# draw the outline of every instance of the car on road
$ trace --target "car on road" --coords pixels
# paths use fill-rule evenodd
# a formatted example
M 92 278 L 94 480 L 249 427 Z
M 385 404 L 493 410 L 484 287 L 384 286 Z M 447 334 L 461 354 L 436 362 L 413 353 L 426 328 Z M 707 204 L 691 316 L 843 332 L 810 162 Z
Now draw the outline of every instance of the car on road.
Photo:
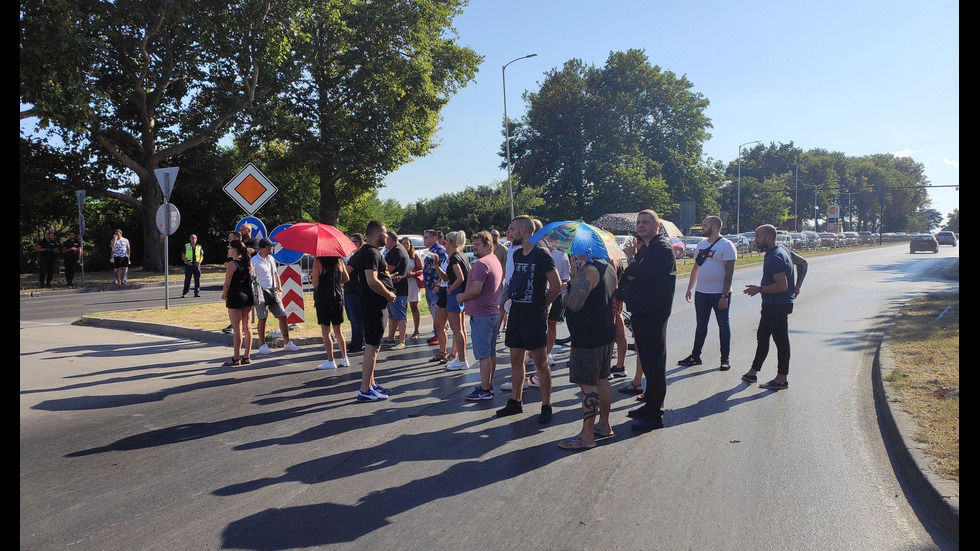
M 871 231 L 859 231 L 857 232 L 859 235 L 861 244 L 869 244 L 874 242 L 874 237 Z
M 820 238 L 818 233 L 814 231 L 803 231 L 801 233 L 805 239 L 806 243 L 806 248 L 811 248 L 811 249 L 819 247 L 820 243 Z
M 955 234 L 951 231 L 939 231 L 936 235 L 937 242 L 941 245 L 950 245 L 954 247 L 957 245 L 957 239 Z
M 820 238 L 820 246 L 826 248 L 834 248 L 837 244 L 837 234 L 830 232 L 820 232 L 818 234 Z
M 693 258 L 698 244 L 706 238 L 701 236 L 686 236 L 684 237 L 678 238 L 683 242 L 685 247 L 684 256 L 689 258 Z
M 918 251 L 929 251 L 935 253 L 939 253 L 939 243 L 934 235 L 927 233 L 913 235 L 910 244 L 910 255 Z
M 747 239 L 744 236 L 732 234 L 727 234 L 722 236 L 732 242 L 735 246 L 738 254 L 746 254 L 751 251 L 752 243 Z

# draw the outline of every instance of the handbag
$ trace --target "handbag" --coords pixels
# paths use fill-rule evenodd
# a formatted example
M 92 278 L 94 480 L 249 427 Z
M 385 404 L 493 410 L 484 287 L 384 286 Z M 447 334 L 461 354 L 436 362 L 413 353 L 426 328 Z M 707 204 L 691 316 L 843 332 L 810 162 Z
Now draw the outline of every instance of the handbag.
M 719 239 L 712 243 L 706 248 L 699 251 L 695 259 L 695 261 L 698 266 L 702 266 L 708 257 L 708 253 L 718 241 L 719 241 L 723 238 L 719 238 Z
M 265 304 L 265 299 L 263 290 L 255 274 L 251 274 L 251 281 L 254 299 L 254 304 Z

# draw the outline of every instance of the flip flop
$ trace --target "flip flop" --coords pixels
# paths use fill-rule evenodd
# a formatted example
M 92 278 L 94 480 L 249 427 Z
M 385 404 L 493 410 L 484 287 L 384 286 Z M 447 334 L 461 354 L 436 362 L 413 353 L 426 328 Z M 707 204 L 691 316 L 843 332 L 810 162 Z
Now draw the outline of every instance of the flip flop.
M 744 381 L 750 383 L 756 383 L 757 381 L 757 377 L 758 376 L 745 374 L 740 378 Z
M 628 394 L 641 394 L 643 391 L 642 383 L 638 385 L 631 382 L 629 384 L 621 386 L 619 389 L 620 392 Z
M 607 433 L 603 432 L 597 427 L 594 427 L 594 434 L 597 439 L 603 439 L 613 437 L 615 434 L 612 430 Z
M 558 446 L 564 449 L 590 449 L 596 447 L 596 444 L 594 442 L 590 445 L 585 444 L 579 436 L 564 439 L 558 442 Z

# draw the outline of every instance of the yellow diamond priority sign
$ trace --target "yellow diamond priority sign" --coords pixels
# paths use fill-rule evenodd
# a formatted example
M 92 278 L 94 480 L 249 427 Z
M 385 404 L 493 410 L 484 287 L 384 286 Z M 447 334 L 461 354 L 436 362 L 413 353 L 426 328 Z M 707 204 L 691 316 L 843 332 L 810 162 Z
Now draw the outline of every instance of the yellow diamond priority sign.
M 250 215 L 254 213 L 270 199 L 279 190 L 252 163 L 248 163 L 237 175 L 224 185 L 223 190 Z

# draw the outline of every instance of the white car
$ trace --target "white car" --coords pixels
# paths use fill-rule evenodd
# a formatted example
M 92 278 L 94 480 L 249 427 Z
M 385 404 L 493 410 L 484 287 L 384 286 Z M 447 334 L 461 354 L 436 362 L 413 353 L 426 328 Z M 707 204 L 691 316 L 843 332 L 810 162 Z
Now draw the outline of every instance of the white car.
M 433 255 L 424 244 L 424 240 L 422 235 L 414 234 L 403 234 L 399 235 L 399 239 L 408 238 L 411 242 L 414 249 L 419 255 L 424 262 L 427 257 L 433 256 Z
M 684 256 L 688 258 L 694 258 L 698 243 L 707 238 L 700 236 L 686 236 L 678 238 L 685 244 L 685 251 Z

